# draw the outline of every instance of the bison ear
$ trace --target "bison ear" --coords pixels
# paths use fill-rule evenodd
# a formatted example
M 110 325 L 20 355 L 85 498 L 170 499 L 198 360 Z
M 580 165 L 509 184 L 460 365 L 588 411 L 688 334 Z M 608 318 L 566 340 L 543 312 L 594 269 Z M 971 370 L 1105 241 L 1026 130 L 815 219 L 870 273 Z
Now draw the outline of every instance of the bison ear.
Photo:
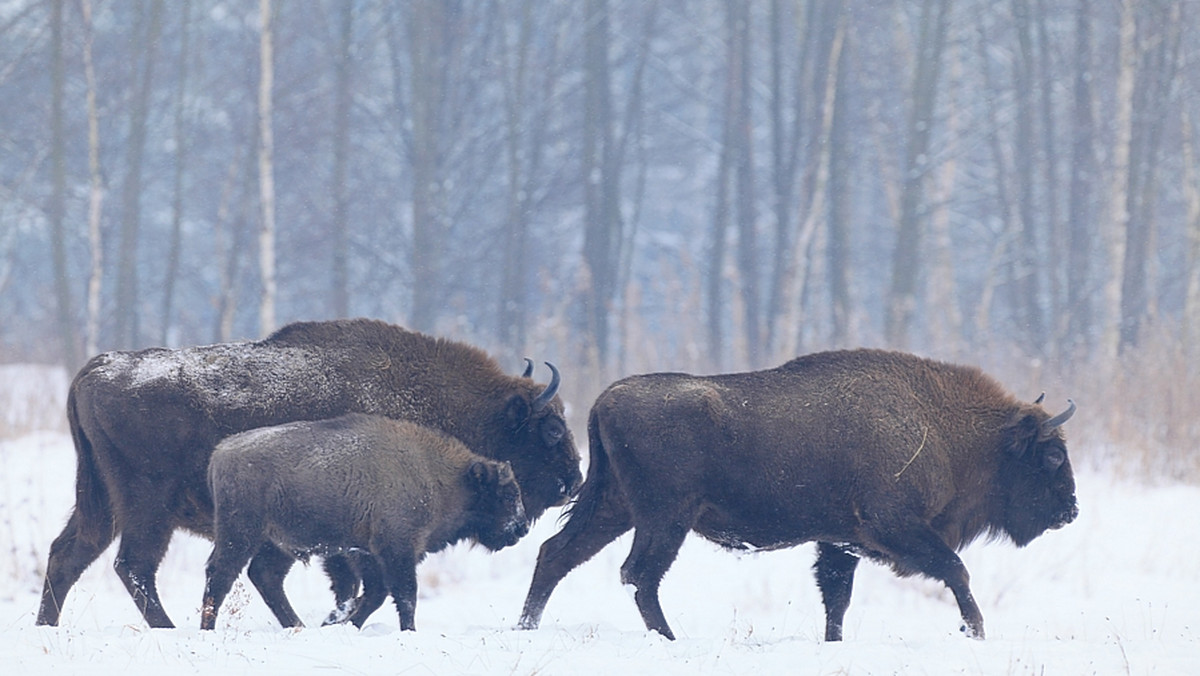
M 1011 455 L 1018 458 L 1024 455 L 1036 439 L 1040 429 L 1039 422 L 1033 414 L 1021 412 L 1016 415 L 1014 419 L 1004 430 L 1006 437 L 1005 447 Z
M 525 425 L 530 416 L 531 410 L 529 403 L 521 394 L 513 394 L 507 402 L 505 409 L 505 417 L 510 430 L 516 431 Z
M 468 475 L 475 486 L 483 487 L 497 483 L 497 471 L 492 463 L 484 461 L 473 461 L 468 470 Z

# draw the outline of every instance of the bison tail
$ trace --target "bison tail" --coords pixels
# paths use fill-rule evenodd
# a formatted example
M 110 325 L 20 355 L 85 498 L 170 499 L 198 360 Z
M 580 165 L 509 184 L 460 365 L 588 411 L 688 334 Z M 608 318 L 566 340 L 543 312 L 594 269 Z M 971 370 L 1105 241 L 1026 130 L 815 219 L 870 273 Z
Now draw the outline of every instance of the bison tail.
M 564 512 L 563 518 L 584 523 L 589 522 L 603 500 L 610 480 L 609 460 L 602 443 L 596 411 L 594 407 L 589 416 L 587 428 L 588 434 L 589 461 L 585 479 L 576 498 Z
M 80 423 L 77 408 L 76 389 L 73 384 L 68 395 L 67 410 L 68 421 L 77 456 L 76 493 L 75 510 L 80 531 L 77 536 L 87 541 L 98 543 L 112 541 L 113 513 L 107 489 L 96 464 L 95 449 Z

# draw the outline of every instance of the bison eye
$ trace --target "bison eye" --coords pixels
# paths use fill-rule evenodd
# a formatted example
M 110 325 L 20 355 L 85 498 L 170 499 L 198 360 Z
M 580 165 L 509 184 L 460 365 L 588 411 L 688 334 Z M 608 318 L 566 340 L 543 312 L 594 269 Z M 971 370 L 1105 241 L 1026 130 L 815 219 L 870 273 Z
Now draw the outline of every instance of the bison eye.
M 565 430 L 563 426 L 559 421 L 552 419 L 548 419 L 541 425 L 541 433 L 545 446 L 553 446 L 559 443 L 565 434 Z
M 1066 459 L 1065 453 L 1061 448 L 1053 447 L 1046 451 L 1044 458 L 1045 466 L 1047 470 L 1052 471 L 1056 470 L 1063 465 Z

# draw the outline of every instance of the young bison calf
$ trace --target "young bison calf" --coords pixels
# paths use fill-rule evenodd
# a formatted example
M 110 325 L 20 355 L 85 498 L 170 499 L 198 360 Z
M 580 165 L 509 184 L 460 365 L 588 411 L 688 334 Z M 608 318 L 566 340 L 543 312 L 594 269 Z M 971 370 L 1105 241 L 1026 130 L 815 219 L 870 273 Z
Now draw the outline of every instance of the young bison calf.
M 513 544 L 529 530 L 520 491 L 509 464 L 477 456 L 455 439 L 419 425 L 369 415 L 353 414 L 316 422 L 298 422 L 248 431 L 224 439 L 213 452 L 208 475 L 214 503 L 215 545 L 208 562 L 200 628 L 213 629 L 219 607 L 248 560 L 248 576 L 278 619 L 286 627 L 303 626 L 283 592 L 283 579 L 296 558 L 353 551 L 364 577 L 364 597 L 348 618 L 359 628 L 390 592 L 397 607 L 402 630 L 415 630 L 416 566 L 426 553 L 469 538 L 494 551 Z

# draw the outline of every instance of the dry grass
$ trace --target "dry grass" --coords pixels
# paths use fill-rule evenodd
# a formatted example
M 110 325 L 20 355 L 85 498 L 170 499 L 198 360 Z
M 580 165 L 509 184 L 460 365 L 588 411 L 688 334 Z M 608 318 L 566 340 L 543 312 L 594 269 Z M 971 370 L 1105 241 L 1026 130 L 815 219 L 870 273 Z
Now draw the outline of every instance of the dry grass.
M 32 364 L 0 364 L 0 439 L 9 439 L 40 431 L 67 431 L 65 406 L 69 377 L 63 367 Z

